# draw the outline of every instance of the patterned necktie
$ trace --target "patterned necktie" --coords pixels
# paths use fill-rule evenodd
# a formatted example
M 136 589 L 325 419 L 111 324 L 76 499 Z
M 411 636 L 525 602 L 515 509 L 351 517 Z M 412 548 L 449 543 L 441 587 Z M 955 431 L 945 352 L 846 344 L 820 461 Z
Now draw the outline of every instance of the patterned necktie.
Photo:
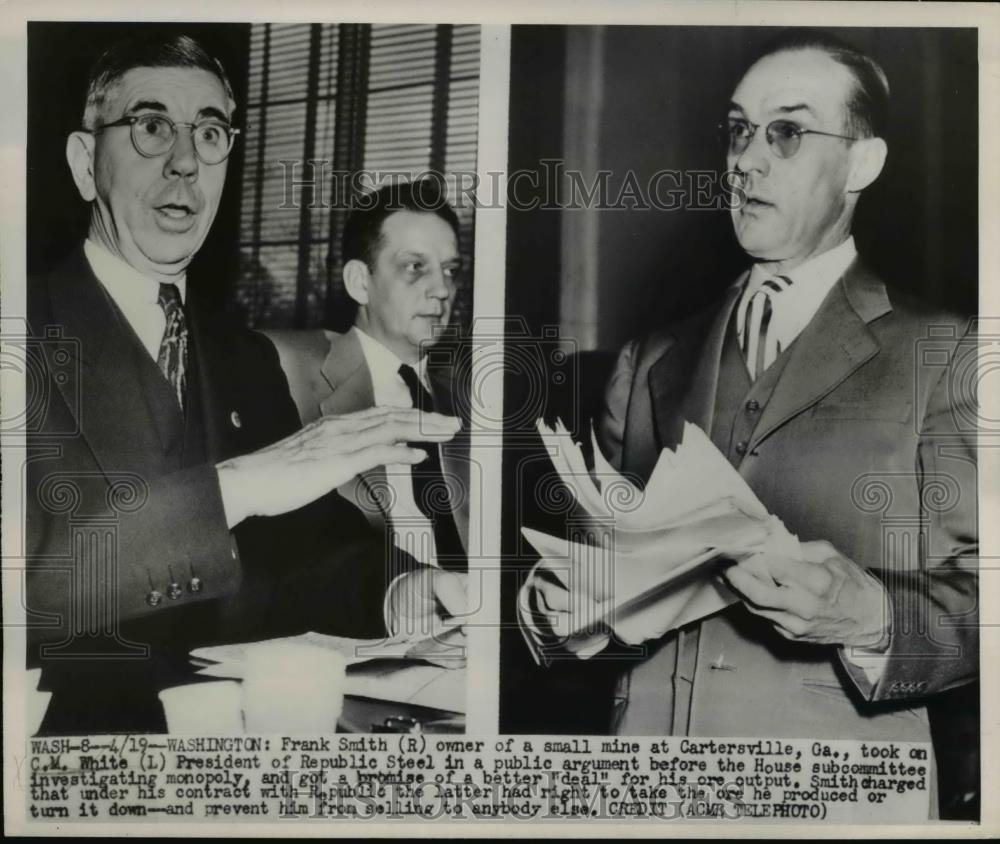
M 188 330 L 179 291 L 175 284 L 160 283 L 158 302 L 165 315 L 166 324 L 157 359 L 159 368 L 173 389 L 182 413 L 185 408 L 186 375 Z
M 770 331 L 774 298 L 791 286 L 792 281 L 784 276 L 777 276 L 764 281 L 759 289 L 749 298 L 743 317 L 742 328 L 741 347 L 751 379 L 756 380 L 774 361 L 781 354 L 782 349 L 774 331 Z
M 427 451 L 428 456 L 424 461 L 411 467 L 413 495 L 419 509 L 432 524 L 434 534 L 436 554 L 441 569 L 464 572 L 467 568 L 466 556 L 451 509 L 448 487 L 443 476 L 438 446 L 434 443 L 413 442 L 407 445 Z M 414 407 L 422 412 L 433 412 L 433 398 L 421 382 L 415 370 L 404 363 L 397 371 L 409 390 Z

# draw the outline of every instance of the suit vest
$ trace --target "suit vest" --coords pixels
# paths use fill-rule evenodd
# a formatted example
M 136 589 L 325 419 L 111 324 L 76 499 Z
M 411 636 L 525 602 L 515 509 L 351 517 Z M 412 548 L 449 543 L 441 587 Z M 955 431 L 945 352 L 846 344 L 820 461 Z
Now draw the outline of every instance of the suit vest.
M 645 643 L 647 657 L 643 662 L 635 664 L 621 680 L 626 686 L 620 688 L 616 698 L 613 732 L 626 735 L 672 734 L 685 736 L 688 732 L 700 626 L 699 622 L 670 633 L 658 641 Z M 778 382 L 794 345 L 789 346 L 755 382 L 751 381 L 737 341 L 734 315 L 727 328 L 721 356 L 711 429 L 708 433 L 714 445 L 737 469 L 745 456 L 755 428 Z M 656 699 L 652 699 L 652 689 L 657 689 Z

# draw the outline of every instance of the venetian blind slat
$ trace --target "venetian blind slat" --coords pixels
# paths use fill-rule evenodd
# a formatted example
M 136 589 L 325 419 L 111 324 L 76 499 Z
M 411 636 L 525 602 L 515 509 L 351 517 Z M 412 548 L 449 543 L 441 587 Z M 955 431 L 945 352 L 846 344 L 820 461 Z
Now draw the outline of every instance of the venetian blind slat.
M 475 172 L 478 114 L 479 26 L 457 25 L 442 33 L 437 25 L 355 25 L 256 24 L 251 27 L 248 49 L 248 101 L 245 108 L 243 203 L 240 225 L 241 275 L 236 293 L 250 324 L 262 327 L 294 327 L 296 297 L 304 303 L 310 325 L 322 318 L 332 281 L 334 242 L 339 238 L 344 214 L 325 206 L 335 200 L 332 167 L 339 120 L 337 86 L 341 34 L 367 38 L 366 88 L 350 96 L 364 103 L 358 165 L 377 174 L 408 172 L 412 178 L 425 173 L 433 160 L 443 163 L 447 171 Z M 471 301 L 471 254 L 473 238 L 473 208 L 459 208 L 461 250 L 465 267 L 455 308 L 457 318 L 467 317 Z M 288 186 L 289 175 L 299 181 L 314 175 L 320 181 L 309 214 L 301 215 L 302 187 Z M 313 173 L 302 165 L 309 130 L 313 158 L 320 162 Z M 437 53 L 440 44 L 451 44 L 448 60 L 443 66 Z M 313 86 L 309 91 L 310 66 L 314 69 Z M 435 80 L 445 87 L 435 95 Z M 446 93 L 445 107 L 435 106 Z M 445 179 L 454 195 L 454 181 Z

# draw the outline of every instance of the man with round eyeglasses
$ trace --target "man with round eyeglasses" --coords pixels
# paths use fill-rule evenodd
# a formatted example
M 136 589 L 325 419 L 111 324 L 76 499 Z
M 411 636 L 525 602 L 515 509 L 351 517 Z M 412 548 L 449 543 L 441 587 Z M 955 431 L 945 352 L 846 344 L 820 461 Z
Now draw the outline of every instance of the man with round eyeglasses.
M 886 129 L 889 89 L 884 72 L 873 59 L 824 32 L 795 30 L 780 34 L 748 69 L 733 92 L 720 133 L 733 192 L 731 214 L 735 235 L 751 266 L 710 307 L 625 346 L 608 386 L 598 433 L 601 449 L 617 469 L 648 480 L 662 449 L 677 447 L 686 421 L 702 427 L 763 503 L 802 543 L 798 558 L 764 554 L 725 563 L 716 571 L 718 587 L 736 603 L 698 622 L 671 631 L 668 614 L 649 607 L 624 625 L 569 638 L 559 632 L 584 629 L 588 607 L 539 570 L 521 594 L 521 621 L 536 654 L 567 652 L 589 659 L 607 650 L 613 639 L 635 647 L 625 653 L 610 731 L 628 734 L 930 740 L 927 707 L 978 679 L 976 482 L 975 399 L 959 382 L 970 355 L 966 319 L 921 306 L 896 293 L 864 265 L 850 232 L 860 194 L 879 176 L 887 157 Z
M 227 158 L 240 131 L 217 119 L 208 119 L 194 123 L 176 123 L 166 116 L 154 114 L 127 115 L 119 120 L 104 124 L 93 130 L 94 134 L 118 126 L 130 126 L 132 141 L 137 153 L 151 158 L 170 153 L 176 141 L 178 127 L 185 127 L 190 131 L 196 155 L 202 163 L 209 165 L 219 164 Z
M 194 680 L 187 656 L 193 647 L 315 631 L 377 639 L 395 626 L 429 633 L 438 610 L 458 616 L 463 595 L 439 594 L 436 576 L 403 553 L 390 555 L 361 512 L 332 491 L 350 479 L 383 463 L 414 465 L 427 456 L 417 445 L 451 440 L 459 421 L 439 414 L 382 408 L 327 418 L 302 427 L 274 349 L 264 337 L 217 316 L 187 272 L 207 236 L 222 197 L 230 153 L 237 135 L 234 95 L 222 65 L 189 36 L 155 35 L 118 41 L 98 58 L 91 72 L 81 128 L 68 136 L 65 153 L 78 191 L 92 209 L 86 239 L 59 268 L 28 283 L 29 321 L 34 334 L 53 350 L 28 386 L 41 410 L 27 471 L 27 602 L 30 617 L 28 663 L 42 665 L 42 687 L 54 692 L 42 733 L 161 732 L 165 725 L 157 691 Z M 384 595 L 390 581 L 398 598 L 387 610 Z

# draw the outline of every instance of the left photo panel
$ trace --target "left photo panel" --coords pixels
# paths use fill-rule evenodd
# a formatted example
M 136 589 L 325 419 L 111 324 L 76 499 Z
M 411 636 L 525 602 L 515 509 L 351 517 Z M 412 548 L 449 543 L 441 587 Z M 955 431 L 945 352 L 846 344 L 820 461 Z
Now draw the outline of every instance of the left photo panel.
M 21 545 L 26 736 L 171 734 L 193 736 L 465 732 L 468 657 L 465 637 L 470 512 L 482 483 L 470 453 L 469 353 L 474 301 L 475 208 L 467 186 L 476 182 L 481 27 L 449 24 L 28 22 L 27 32 L 26 264 L 27 312 L 21 338 L 4 338 L 25 378 Z

